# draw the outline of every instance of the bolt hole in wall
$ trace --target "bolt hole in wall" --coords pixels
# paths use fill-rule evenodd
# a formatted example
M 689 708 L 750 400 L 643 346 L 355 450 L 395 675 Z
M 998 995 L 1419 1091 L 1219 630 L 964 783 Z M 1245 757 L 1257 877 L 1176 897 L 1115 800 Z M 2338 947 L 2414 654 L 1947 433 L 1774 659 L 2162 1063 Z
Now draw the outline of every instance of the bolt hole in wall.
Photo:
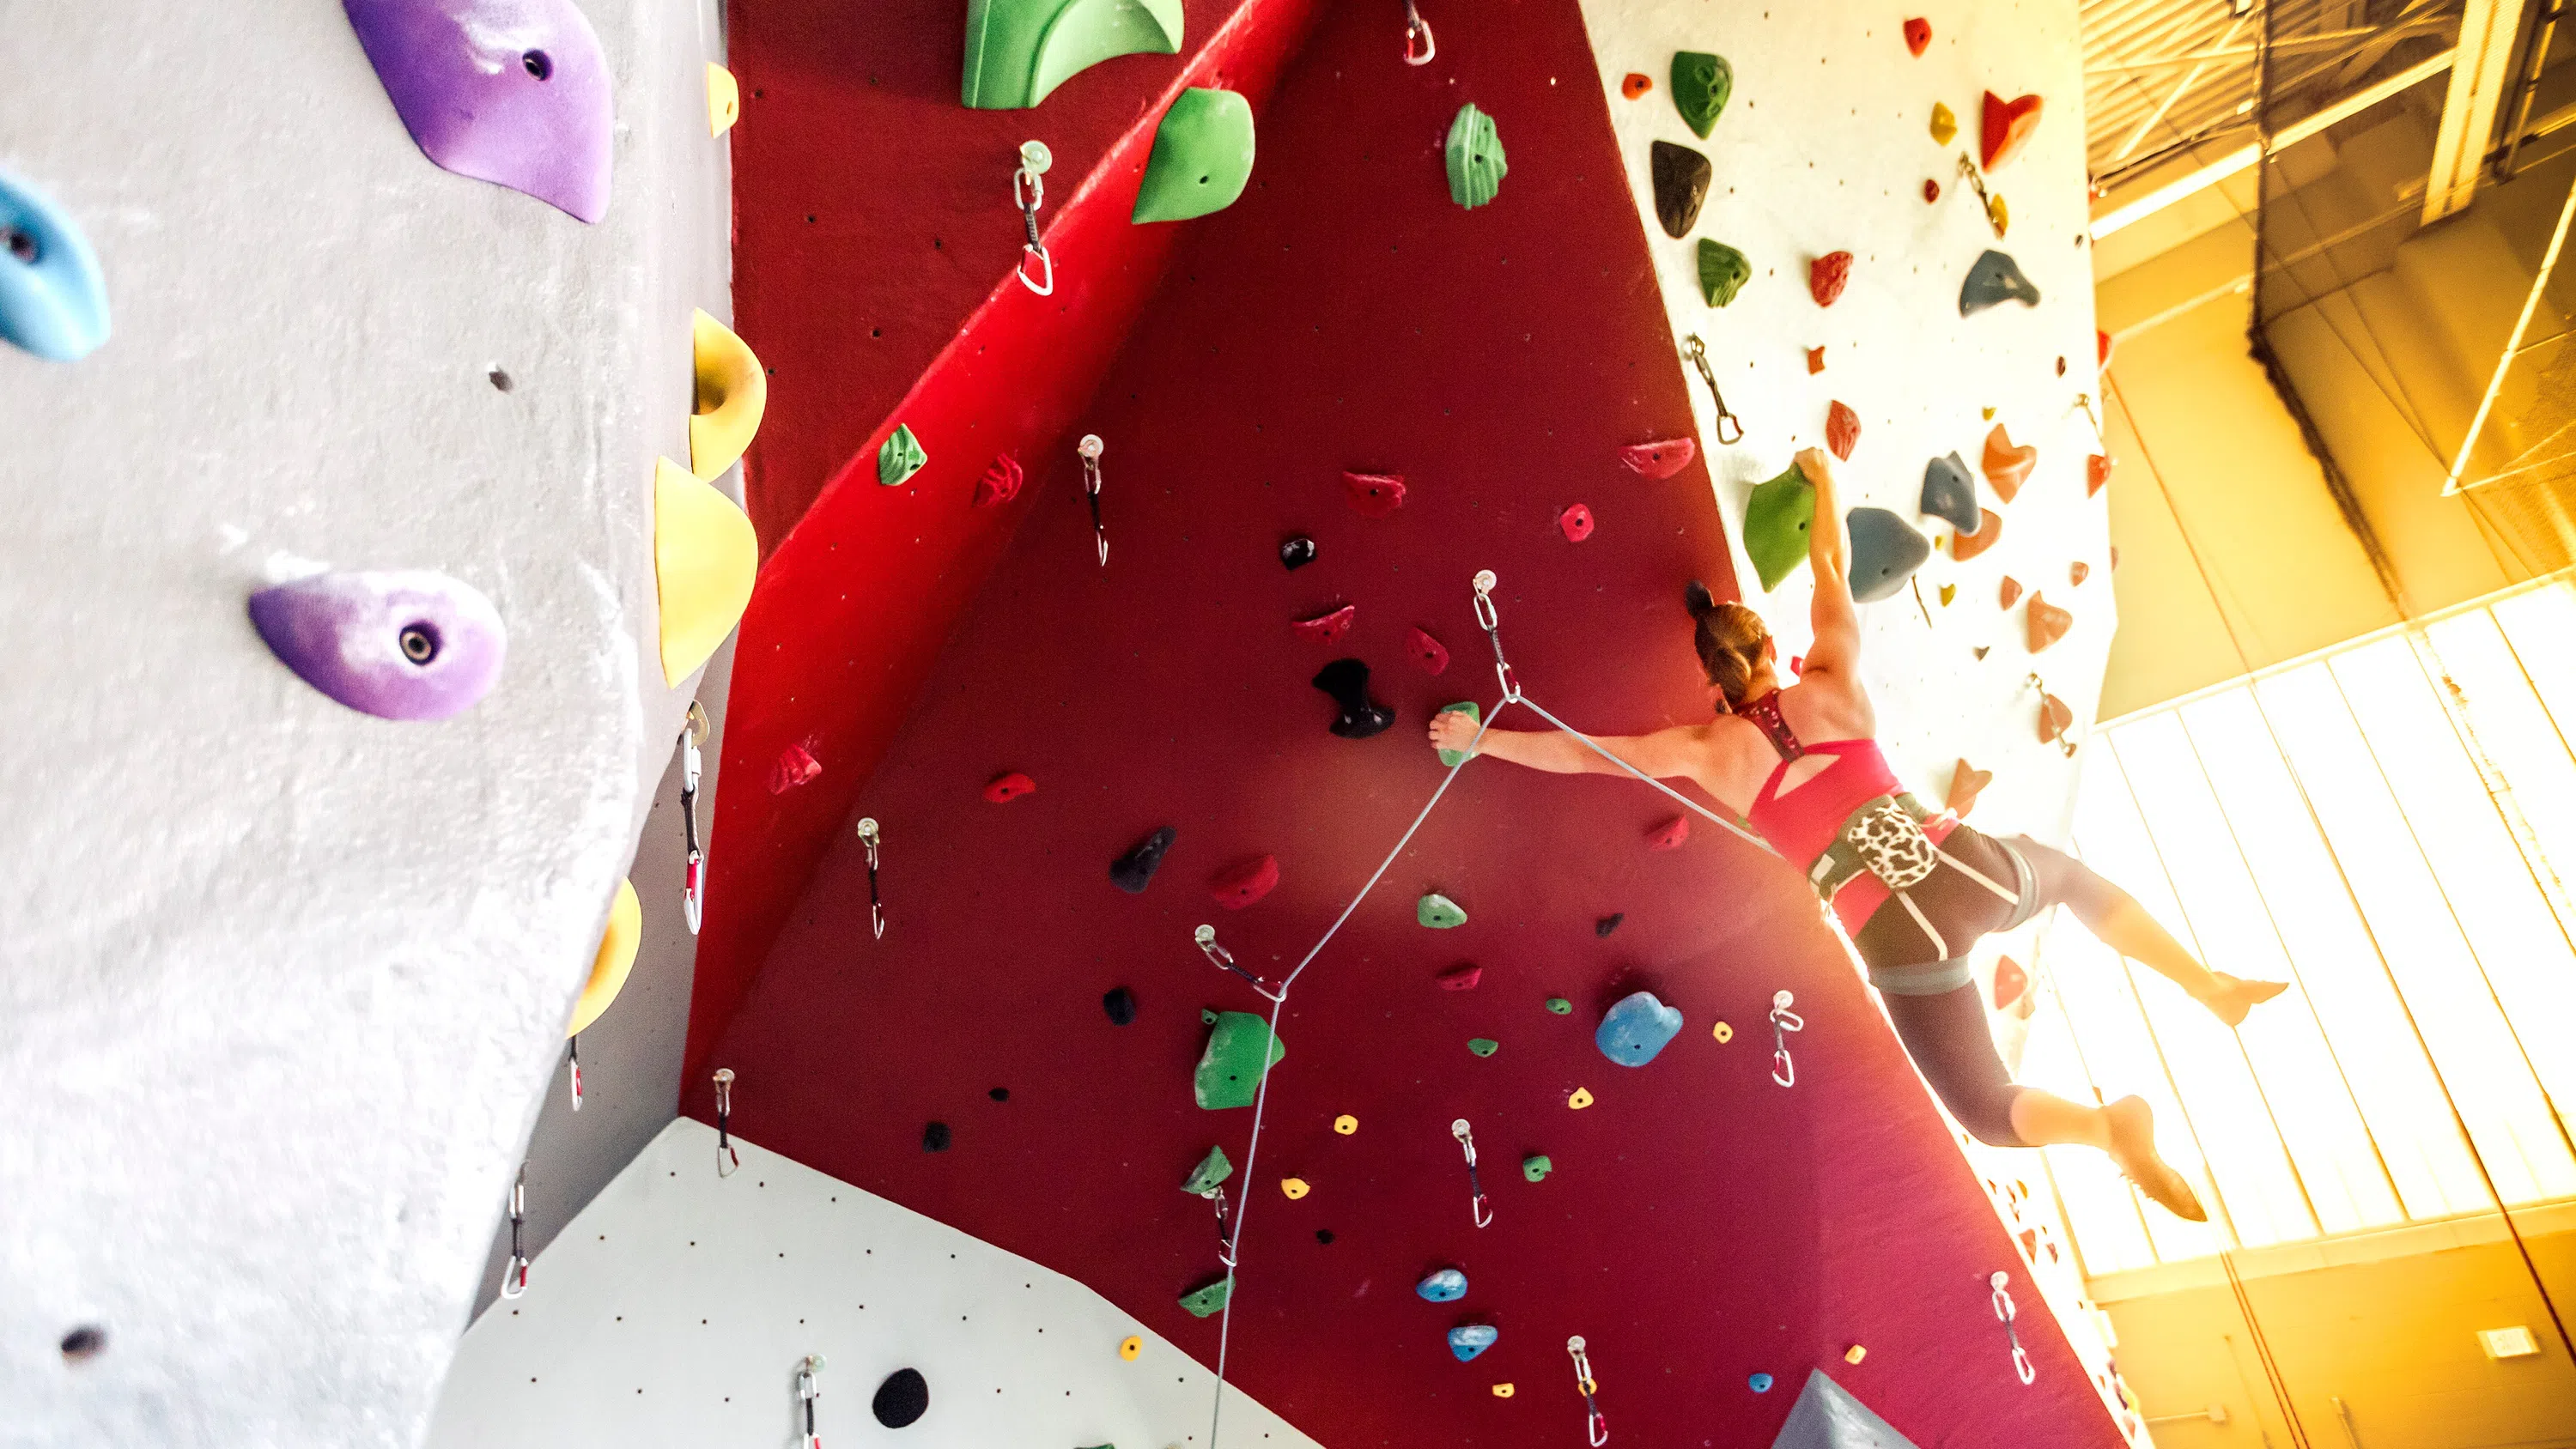
M 81 1325 L 65 1334 L 59 1345 L 62 1356 L 69 1363 L 77 1365 L 95 1358 L 105 1350 L 108 1336 L 104 1330 L 94 1325 Z

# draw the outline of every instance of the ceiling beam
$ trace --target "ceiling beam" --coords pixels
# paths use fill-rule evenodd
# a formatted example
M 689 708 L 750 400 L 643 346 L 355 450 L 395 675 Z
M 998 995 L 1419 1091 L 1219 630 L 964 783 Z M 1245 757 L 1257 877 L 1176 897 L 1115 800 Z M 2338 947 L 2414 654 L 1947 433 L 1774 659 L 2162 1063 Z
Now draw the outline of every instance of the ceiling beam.
M 2465 0 L 2456 57 L 2434 148 L 2422 219 L 2427 226 L 2467 207 L 2482 173 L 2498 107 L 2511 82 L 2514 45 L 2526 0 Z

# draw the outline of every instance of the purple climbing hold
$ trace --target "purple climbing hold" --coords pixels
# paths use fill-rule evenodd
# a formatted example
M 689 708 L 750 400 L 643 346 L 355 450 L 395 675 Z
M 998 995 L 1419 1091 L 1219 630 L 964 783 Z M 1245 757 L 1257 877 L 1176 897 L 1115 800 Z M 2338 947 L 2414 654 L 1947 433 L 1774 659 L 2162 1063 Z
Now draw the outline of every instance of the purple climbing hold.
M 593 27 L 572 0 L 344 0 L 344 9 L 400 118 L 425 155 L 447 171 L 496 183 L 544 200 L 584 222 L 599 222 L 608 205 L 614 120 L 609 70 Z
M 445 575 L 424 571 L 326 573 L 260 591 L 248 600 L 250 620 L 273 653 L 309 685 L 351 709 L 393 720 L 441 720 L 468 709 L 488 692 L 502 670 L 507 630 L 491 602 L 480 591 Z

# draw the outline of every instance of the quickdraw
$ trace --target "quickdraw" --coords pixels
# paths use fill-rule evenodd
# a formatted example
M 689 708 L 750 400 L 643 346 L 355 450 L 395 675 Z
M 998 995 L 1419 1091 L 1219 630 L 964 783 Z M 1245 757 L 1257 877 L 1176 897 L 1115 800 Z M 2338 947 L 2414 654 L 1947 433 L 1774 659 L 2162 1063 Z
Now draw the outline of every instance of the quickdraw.
M 1285 987 L 1276 985 L 1238 965 L 1230 952 L 1217 941 L 1213 925 L 1202 924 L 1194 931 L 1194 940 L 1210 962 L 1243 980 L 1262 996 L 1275 1003 L 1284 1000 Z
M 1608 1437 L 1606 1419 L 1597 1405 L 1597 1383 L 1589 1366 L 1585 1339 L 1579 1335 L 1568 1338 L 1567 1347 L 1573 1361 L 1578 1387 L 1586 1406 L 1588 1443 L 1596 1449 L 1606 1444 Z
M 709 720 L 697 700 L 690 701 L 681 737 L 683 769 L 681 801 L 686 847 L 684 883 L 684 915 L 691 934 L 698 933 L 702 921 L 704 892 L 703 852 L 699 836 L 696 813 L 696 802 L 703 771 L 702 742 L 710 730 Z
M 879 887 L 881 829 L 873 817 L 864 817 L 857 823 L 856 832 L 865 850 L 871 905 L 871 923 L 874 938 L 882 940 L 886 928 L 886 915 L 882 902 Z
M 1412 0 L 1406 0 L 1406 29 L 1403 58 L 1408 65 L 1419 66 L 1430 63 L 1436 55 L 1436 39 L 1428 22 L 1423 20 Z
M 1992 1292 L 1992 1306 L 1996 1315 L 2006 1328 L 2015 1370 L 2020 1382 L 2027 1386 L 2035 1382 L 2036 1372 L 2028 1353 L 2019 1340 L 2015 1323 L 2017 1308 L 2007 1289 L 2009 1272 L 1999 1270 L 1991 1275 L 1989 1282 Z
M 720 1068 L 713 1073 L 717 1137 L 716 1151 L 719 1177 L 729 1177 L 740 1165 L 739 1156 L 729 1138 L 730 1092 L 735 1076 L 733 1070 Z
M 1788 1034 L 1804 1030 L 1803 1018 L 1791 1009 L 1794 999 L 1793 993 L 1785 989 L 1775 992 L 1769 1018 L 1774 1028 L 1775 1048 L 1772 1078 L 1782 1088 L 1795 1087 L 1796 1075 L 1787 1040 Z
M 810 1355 L 803 1360 L 797 1375 L 797 1392 L 802 1408 L 807 1449 L 822 1449 L 816 1422 L 816 1407 L 820 1396 L 819 1377 L 825 1363 L 822 1355 Z
M 1724 399 L 1707 356 L 1705 342 L 1694 332 L 1686 336 L 1685 356 L 1693 363 L 1711 393 L 1716 412 L 1712 433 L 1719 444 L 1730 446 L 1741 442 L 1745 432 L 1741 420 L 1730 411 Z M 1734 425 L 1733 437 L 1728 436 L 1727 429 L 1730 423 Z
M 525 1186 L 524 1179 L 525 1169 L 522 1163 L 510 1194 L 509 1215 L 511 1253 L 500 1287 L 500 1298 L 514 1300 L 526 1291 L 530 1262 L 524 1252 Z
M 1105 568 L 1109 551 L 1101 509 L 1102 480 L 1099 460 L 1105 450 L 1104 442 L 1096 435 L 1087 434 L 1077 443 L 1077 452 L 1082 464 L 1086 497 L 1094 529 L 1099 563 Z
M 1013 200 L 1023 217 L 1025 233 L 1024 252 L 1017 269 L 1018 278 L 1029 291 L 1041 297 L 1053 294 L 1053 258 L 1041 240 L 1037 213 L 1044 203 L 1043 175 L 1052 165 L 1052 153 L 1042 141 L 1030 140 L 1019 149 L 1020 165 L 1013 175 Z M 1038 263 L 1039 278 L 1030 277 L 1030 262 Z
M 1481 1186 L 1476 1151 L 1469 1122 L 1462 1117 L 1451 1124 L 1451 1134 L 1461 1145 L 1470 1179 L 1471 1191 L 1471 1221 L 1480 1229 L 1489 1226 L 1493 1217 L 1488 1197 Z

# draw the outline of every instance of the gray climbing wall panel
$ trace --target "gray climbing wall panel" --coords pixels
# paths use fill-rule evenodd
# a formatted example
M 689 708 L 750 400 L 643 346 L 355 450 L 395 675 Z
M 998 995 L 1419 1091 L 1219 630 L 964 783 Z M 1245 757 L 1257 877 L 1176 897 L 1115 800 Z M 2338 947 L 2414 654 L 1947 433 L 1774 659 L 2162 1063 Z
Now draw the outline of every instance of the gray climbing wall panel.
M 1771 1449 L 1918 1449 L 1914 1442 L 1902 1435 L 1819 1369 L 1814 1369 Z

